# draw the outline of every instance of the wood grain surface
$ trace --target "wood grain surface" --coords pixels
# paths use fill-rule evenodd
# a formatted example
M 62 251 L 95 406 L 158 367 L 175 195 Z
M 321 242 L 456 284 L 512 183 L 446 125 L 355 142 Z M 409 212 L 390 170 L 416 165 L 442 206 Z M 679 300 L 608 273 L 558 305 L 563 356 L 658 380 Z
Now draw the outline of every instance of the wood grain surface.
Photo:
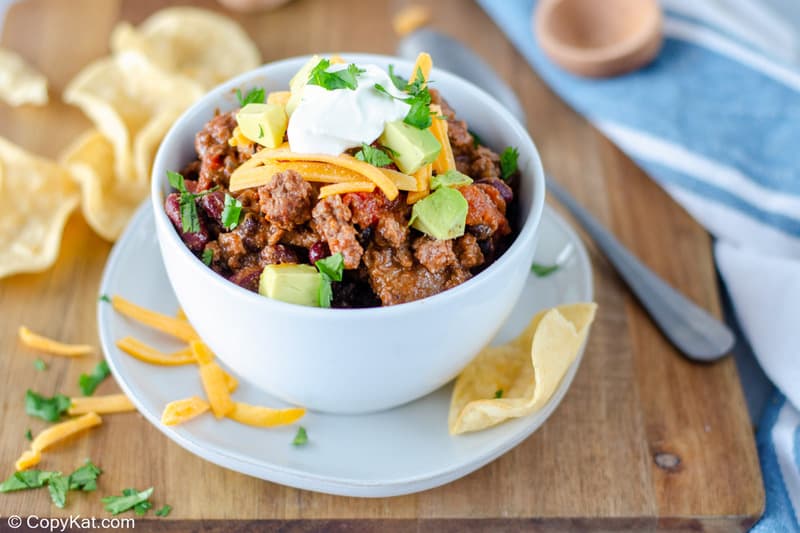
M 102 427 L 47 454 L 43 467 L 69 471 L 89 456 L 104 468 L 97 493 L 71 493 L 67 509 L 55 509 L 44 490 L 0 495 L 0 515 L 106 516 L 98 498 L 130 486 L 156 488 L 154 502 L 174 505 L 170 518 L 140 520 L 136 529 L 228 531 L 282 527 L 285 531 L 382 529 L 388 531 L 543 530 L 745 530 L 763 510 L 764 496 L 754 439 L 732 358 L 709 365 L 692 364 L 678 355 L 664 340 L 600 254 L 590 245 L 600 310 L 581 369 L 560 408 L 541 429 L 509 453 L 471 475 L 443 487 L 412 495 L 385 499 L 346 498 L 301 491 L 250 478 L 207 463 L 174 444 L 137 414 L 106 416 Z M 431 1 L 434 27 L 465 41 L 491 63 L 523 99 L 532 136 L 548 169 L 653 269 L 699 304 L 719 314 L 718 291 L 708 235 L 635 165 L 562 102 L 543 84 L 484 13 L 470 1 Z M 0 279 L 0 475 L 7 476 L 17 455 L 26 447 L 25 430 L 42 430 L 44 423 L 24 415 L 23 398 L 26 387 L 42 392 L 76 394 L 78 374 L 90 371 L 100 356 L 82 362 L 43 356 L 50 369 L 38 373 L 32 364 L 38 355 L 17 343 L 16 330 L 20 323 L 62 340 L 97 344 L 95 310 L 98 282 L 110 245 L 94 235 L 78 213 L 69 220 L 57 265 L 44 273 Z M 0 134 L 36 153 L 53 156 L 90 125 L 80 112 L 58 100 L 63 87 L 89 61 L 108 53 L 108 35 L 117 20 L 139 22 L 165 3 L 154 0 L 29 0 L 15 5 L 8 14 L 1 44 L 18 51 L 50 78 L 52 103 L 43 108 L 10 108 L 0 104 Z M 363 51 L 392 54 L 396 44 L 389 20 L 404 2 L 296 0 L 274 12 L 236 17 L 258 44 L 266 61 L 318 51 Z M 109 379 L 98 393 L 117 391 Z

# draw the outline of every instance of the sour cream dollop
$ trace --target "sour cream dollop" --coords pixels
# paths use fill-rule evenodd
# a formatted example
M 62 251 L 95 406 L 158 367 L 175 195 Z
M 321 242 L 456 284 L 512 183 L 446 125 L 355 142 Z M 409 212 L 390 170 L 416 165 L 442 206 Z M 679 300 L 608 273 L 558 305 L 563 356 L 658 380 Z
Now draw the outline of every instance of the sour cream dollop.
M 375 88 L 375 84 L 380 84 L 392 95 L 403 98 L 408 96 L 395 88 L 387 73 L 376 65 L 366 64 L 357 66 L 365 71 L 356 77 L 357 85 L 356 90 L 346 89 L 329 90 L 316 85 L 304 85 L 301 100 L 290 117 L 287 130 L 290 147 L 293 152 L 338 155 L 350 148 L 360 147 L 362 143 L 370 144 L 380 136 L 387 122 L 403 119 L 411 108 L 408 104 L 379 92 Z M 329 73 L 347 68 L 347 64 L 337 64 L 327 68 Z

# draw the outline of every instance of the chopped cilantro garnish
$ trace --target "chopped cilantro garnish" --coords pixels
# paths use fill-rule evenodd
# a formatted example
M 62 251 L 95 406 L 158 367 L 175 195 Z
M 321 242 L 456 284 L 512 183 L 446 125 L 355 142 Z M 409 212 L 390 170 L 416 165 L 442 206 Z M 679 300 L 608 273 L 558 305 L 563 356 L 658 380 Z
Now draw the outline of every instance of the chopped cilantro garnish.
M 550 265 L 544 265 L 537 263 L 533 263 L 531 266 L 531 271 L 538 277 L 545 277 L 553 273 L 559 269 L 560 265 L 556 264 Z
M 265 94 L 265 90 L 262 88 L 253 88 L 243 97 L 241 92 L 238 88 L 236 91 L 236 94 L 240 107 L 243 107 L 250 103 L 265 103 L 266 98 Z
M 393 74 L 393 66 L 390 69 L 390 77 L 394 85 L 399 89 L 409 94 L 409 96 L 405 98 L 396 97 L 386 90 L 386 88 L 379 84 L 375 84 L 374 87 L 378 92 L 393 98 L 403 101 L 411 106 L 404 120 L 404 122 L 417 128 L 422 129 L 427 129 L 432 123 L 430 107 L 431 100 L 431 96 L 429 91 L 421 69 L 419 67 L 417 73 L 415 80 L 402 86 L 397 85 L 403 79 Z
M 502 398 L 503 394 L 503 390 L 502 389 L 498 389 L 495 393 L 494 398 L 497 399 Z
M 80 490 L 86 492 L 94 491 L 97 487 L 96 480 L 102 472 L 102 470 L 94 464 L 88 458 L 85 463 L 85 464 L 75 470 L 69 477 L 69 490 Z
M 43 371 L 47 369 L 47 366 L 45 362 L 41 358 L 37 358 L 34 362 L 34 368 L 38 371 Z
M 79 378 L 79 386 L 85 397 L 86 396 L 91 396 L 102 381 L 110 375 L 110 370 L 106 361 L 104 360 L 97 364 L 91 374 L 81 374 Z
M 62 394 L 56 394 L 53 398 L 48 398 L 38 394 L 29 389 L 27 389 L 25 399 L 25 408 L 28 415 L 37 417 L 50 422 L 56 422 L 69 408 L 71 404 L 70 398 Z
M 182 231 L 185 233 L 197 233 L 200 229 L 200 222 L 195 199 L 211 193 L 219 189 L 216 186 L 208 190 L 201 193 L 191 193 L 186 187 L 184 177 L 179 173 L 168 170 L 167 173 L 170 186 L 179 192 L 179 204 L 181 219 Z
M 155 515 L 161 517 L 167 517 L 170 513 L 172 509 L 172 506 L 165 504 L 165 505 L 156 511 L 155 510 Z
M 33 439 L 32 433 L 31 429 L 28 429 L 25 434 L 25 438 L 29 441 L 32 441 Z
M 115 515 L 129 510 L 134 509 L 137 515 L 143 515 L 153 505 L 148 501 L 154 490 L 152 487 L 138 493 L 135 489 L 124 489 L 121 496 L 110 496 L 100 499 L 104 505 L 105 510 Z
M 388 73 L 391 80 L 395 87 L 400 90 L 404 91 L 408 85 L 408 80 L 407 80 L 401 76 L 394 73 L 394 65 L 390 64 L 388 68 Z
M 471 130 L 468 130 L 468 132 L 473 138 L 473 147 L 477 148 L 479 146 L 477 145 L 481 145 L 485 144 L 482 139 L 478 134 Z
M 502 177 L 504 180 L 508 180 L 517 170 L 517 165 L 519 153 L 516 147 L 511 147 L 509 146 L 500 154 L 500 161 Z
M 110 297 L 106 294 L 103 294 L 99 296 L 99 301 L 102 301 L 107 303 L 111 303 L 111 301 Z
M 321 281 L 318 294 L 320 307 L 326 308 L 330 307 L 333 295 L 332 290 L 332 281 L 342 281 L 344 265 L 343 255 L 340 252 L 315 262 L 317 268 L 321 277 Z
M 46 485 L 49 480 L 56 472 L 43 471 L 37 470 L 26 470 L 14 473 L 0 485 L 0 493 L 40 488 Z
M 346 68 L 332 72 L 326 71 L 330 66 L 330 61 L 326 59 L 322 59 L 311 71 L 309 75 L 308 84 L 320 86 L 327 90 L 348 89 L 355 90 L 358 84 L 356 78 L 360 74 L 366 71 L 359 68 L 354 64 L 349 64 Z
M 210 266 L 214 256 L 213 250 L 209 248 L 205 248 L 203 252 L 202 257 L 202 261 L 206 266 Z
M 242 203 L 237 199 L 226 192 L 225 197 L 224 208 L 221 216 L 222 226 L 230 231 L 238 226 L 242 209 Z
M 392 162 L 391 158 L 381 149 L 362 143 L 362 148 L 355 155 L 356 158 L 377 167 L 382 167 L 391 164 Z
M 300 426 L 297 431 L 296 435 L 291 443 L 295 446 L 301 446 L 307 444 L 308 440 L 306 429 L 302 426 Z
M 96 489 L 96 479 L 103 472 L 88 459 L 85 464 L 77 469 L 69 476 L 65 476 L 60 472 L 33 470 L 28 470 L 14 473 L 0 485 L 0 493 L 41 488 L 47 486 L 51 499 L 56 506 L 60 508 L 65 507 L 68 490 L 75 490 L 91 491 Z
M 65 508 L 67 492 L 69 489 L 69 478 L 65 477 L 60 473 L 54 473 L 50 477 L 47 484 L 51 499 L 57 508 Z

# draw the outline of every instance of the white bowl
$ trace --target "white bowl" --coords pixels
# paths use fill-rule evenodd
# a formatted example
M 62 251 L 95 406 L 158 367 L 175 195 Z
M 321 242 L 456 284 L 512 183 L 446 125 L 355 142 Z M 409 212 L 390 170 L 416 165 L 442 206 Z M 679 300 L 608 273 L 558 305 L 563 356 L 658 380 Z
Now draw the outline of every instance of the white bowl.
M 449 73 L 434 69 L 430 78 L 459 115 L 494 149 L 517 146 L 522 177 L 517 193 L 520 210 L 519 232 L 510 248 L 485 271 L 457 287 L 426 299 L 389 307 L 362 309 L 326 309 L 298 306 L 266 298 L 231 283 L 205 266 L 183 243 L 164 211 L 164 198 L 169 192 L 166 170 L 179 170 L 195 158 L 194 136 L 218 109 L 225 111 L 236 107 L 234 90 L 262 86 L 268 91 L 286 90 L 290 77 L 306 62 L 307 56 L 271 63 L 237 77 L 209 92 L 176 121 L 160 146 L 153 166 L 151 199 L 163 261 L 179 303 L 201 337 L 225 364 L 243 379 L 290 403 L 329 413 L 364 413 L 387 409 L 424 396 L 451 380 L 495 335 L 512 310 L 531 266 L 545 195 L 544 175 L 538 153 L 523 127 L 496 100 L 473 85 Z M 346 61 L 396 66 L 400 74 L 409 74 L 412 64 L 394 57 L 362 54 L 344 54 Z

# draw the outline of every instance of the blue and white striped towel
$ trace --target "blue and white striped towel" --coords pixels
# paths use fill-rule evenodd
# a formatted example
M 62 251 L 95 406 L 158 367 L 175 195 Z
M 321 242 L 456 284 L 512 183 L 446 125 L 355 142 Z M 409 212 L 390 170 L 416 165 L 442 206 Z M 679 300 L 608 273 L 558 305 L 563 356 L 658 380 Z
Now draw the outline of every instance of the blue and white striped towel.
M 555 67 L 542 53 L 532 34 L 532 12 L 536 0 L 477 0 L 546 82 L 641 166 L 716 237 L 715 256 L 738 317 L 764 371 L 780 390 L 762 415 L 758 443 L 767 492 L 767 511 L 753 531 L 800 531 L 800 309 L 800 72 L 784 60 L 797 53 L 797 35 L 787 31 L 777 36 L 794 48 L 781 56 L 765 54 L 755 41 L 731 32 L 730 20 L 719 16 L 716 24 L 685 9 L 705 2 L 662 0 L 666 7 L 664 48 L 655 62 L 638 72 L 607 80 L 579 79 Z

